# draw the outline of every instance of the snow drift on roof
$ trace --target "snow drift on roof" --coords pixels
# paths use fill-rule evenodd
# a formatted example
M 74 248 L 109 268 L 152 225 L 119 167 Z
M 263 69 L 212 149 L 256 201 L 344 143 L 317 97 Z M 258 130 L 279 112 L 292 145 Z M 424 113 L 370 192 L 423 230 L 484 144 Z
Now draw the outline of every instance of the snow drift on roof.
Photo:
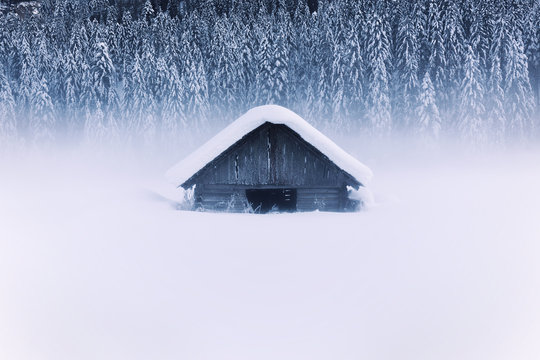
M 186 158 L 171 168 L 166 174 L 167 179 L 179 187 L 205 166 L 247 134 L 266 122 L 286 125 L 301 136 L 305 140 L 319 150 L 341 169 L 348 173 L 365 186 L 373 176 L 371 170 L 347 153 L 319 131 L 294 112 L 278 105 L 266 105 L 253 108 L 232 123 Z

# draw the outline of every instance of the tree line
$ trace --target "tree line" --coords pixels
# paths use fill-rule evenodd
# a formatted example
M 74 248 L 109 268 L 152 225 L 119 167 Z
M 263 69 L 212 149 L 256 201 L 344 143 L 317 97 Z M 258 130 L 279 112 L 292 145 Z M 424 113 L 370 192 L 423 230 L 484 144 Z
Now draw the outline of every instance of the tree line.
M 62 135 L 75 139 L 179 142 L 190 131 L 203 131 L 210 126 L 223 126 L 253 106 L 271 103 L 289 107 L 323 130 L 380 136 L 403 133 L 435 140 L 444 135 L 459 136 L 475 142 L 493 141 L 502 142 L 511 137 L 524 138 L 534 133 L 539 124 L 540 62 L 540 6 L 539 0 L 381 0 L 319 0 L 316 9 L 305 1 L 274 1 L 206 0 L 176 7 L 172 9 L 156 6 L 149 0 L 135 13 L 115 3 L 104 0 L 81 1 L 48 0 L 40 2 L 36 10 L 23 15 L 8 11 L 0 15 L 0 138 L 23 138 L 32 141 L 53 141 Z

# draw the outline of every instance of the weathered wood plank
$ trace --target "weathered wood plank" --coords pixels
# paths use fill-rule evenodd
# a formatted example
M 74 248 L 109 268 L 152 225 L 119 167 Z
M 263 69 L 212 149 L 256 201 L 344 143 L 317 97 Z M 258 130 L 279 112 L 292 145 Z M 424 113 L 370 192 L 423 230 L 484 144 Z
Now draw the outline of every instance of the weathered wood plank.
M 300 186 L 340 186 L 344 184 L 357 186 L 358 182 L 348 174 L 339 168 L 324 155 L 310 144 L 304 141 L 300 136 L 285 125 L 280 125 L 265 123 L 248 134 L 228 149 L 195 175 L 183 185 L 187 187 L 196 184 L 271 185 L 287 187 Z

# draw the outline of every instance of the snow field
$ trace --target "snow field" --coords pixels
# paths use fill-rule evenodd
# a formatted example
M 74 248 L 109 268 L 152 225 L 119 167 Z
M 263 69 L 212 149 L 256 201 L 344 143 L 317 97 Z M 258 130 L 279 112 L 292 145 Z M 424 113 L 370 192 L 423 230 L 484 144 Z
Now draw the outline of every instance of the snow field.
M 350 214 L 316 213 L 263 215 L 198 213 L 173 210 L 175 203 L 157 195 L 175 193 L 161 184 L 161 176 L 173 161 L 113 151 L 95 155 L 89 150 L 35 151 L 0 161 L 0 359 L 360 359 L 537 359 L 540 354 L 540 241 L 540 150 L 512 150 L 483 155 L 436 151 L 431 154 L 373 149 L 362 157 L 363 148 L 350 152 L 373 169 L 372 189 L 377 204 L 363 212 Z

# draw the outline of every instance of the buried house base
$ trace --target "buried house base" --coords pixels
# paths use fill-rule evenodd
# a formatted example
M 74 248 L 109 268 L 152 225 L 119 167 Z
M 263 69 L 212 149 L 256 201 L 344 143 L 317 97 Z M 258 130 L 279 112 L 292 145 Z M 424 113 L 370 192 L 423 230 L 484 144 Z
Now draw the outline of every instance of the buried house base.
M 349 199 L 346 187 L 330 187 L 322 188 L 263 186 L 234 186 L 226 184 L 206 184 L 196 186 L 194 196 L 194 207 L 199 210 L 208 211 L 249 212 L 262 213 L 277 212 L 312 211 L 355 211 L 361 205 L 359 201 Z

